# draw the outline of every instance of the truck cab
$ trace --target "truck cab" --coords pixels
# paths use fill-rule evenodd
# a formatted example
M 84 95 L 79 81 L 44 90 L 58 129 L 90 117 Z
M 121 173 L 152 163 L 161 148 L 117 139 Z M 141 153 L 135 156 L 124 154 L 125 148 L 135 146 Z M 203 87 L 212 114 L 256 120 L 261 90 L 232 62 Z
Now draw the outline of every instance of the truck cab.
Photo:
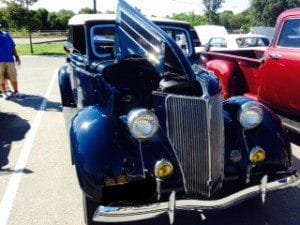
M 283 117 L 283 121 L 288 127 L 297 132 L 300 132 L 300 91 L 299 93 L 300 81 L 299 67 L 300 61 L 300 7 L 283 12 L 278 18 L 275 33 L 271 45 L 265 51 L 245 50 L 206 52 L 207 59 L 206 68 L 214 72 L 220 79 L 223 85 L 223 94 L 225 98 L 237 95 L 244 95 L 260 101 L 274 110 Z

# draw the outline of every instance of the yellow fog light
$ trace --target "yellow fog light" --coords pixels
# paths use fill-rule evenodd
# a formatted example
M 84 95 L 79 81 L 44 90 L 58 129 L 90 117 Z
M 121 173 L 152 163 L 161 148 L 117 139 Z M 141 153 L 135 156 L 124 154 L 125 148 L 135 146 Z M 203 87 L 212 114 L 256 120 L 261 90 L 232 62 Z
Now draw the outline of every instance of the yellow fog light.
M 165 159 L 163 159 L 159 161 L 155 164 L 154 172 L 156 177 L 162 180 L 164 180 L 170 177 L 173 173 L 174 169 L 172 163 Z
M 266 154 L 264 150 L 260 147 L 255 147 L 251 150 L 249 158 L 251 162 L 256 165 L 261 163 L 265 161 L 266 157 Z

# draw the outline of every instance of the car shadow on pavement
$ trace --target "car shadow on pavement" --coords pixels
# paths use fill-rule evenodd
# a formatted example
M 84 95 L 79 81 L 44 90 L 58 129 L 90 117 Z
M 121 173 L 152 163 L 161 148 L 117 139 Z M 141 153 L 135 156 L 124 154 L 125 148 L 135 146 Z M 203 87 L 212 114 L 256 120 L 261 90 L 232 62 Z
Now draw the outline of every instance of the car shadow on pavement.
M 16 103 L 24 107 L 28 107 L 32 108 L 36 110 L 40 110 L 41 103 L 45 100 L 45 98 L 40 96 L 34 95 L 22 94 L 22 98 L 11 98 L 8 100 Z M 60 103 L 47 100 L 47 104 L 44 110 L 47 111 L 62 112 L 62 107 Z
M 5 113 L 0 112 L 0 174 L 19 172 L 29 173 L 33 172 L 29 170 L 15 171 L 8 168 L 3 168 L 9 164 L 9 156 L 13 142 L 19 141 L 25 138 L 25 134 L 29 131 L 30 127 L 30 125 L 27 120 L 22 119 L 22 118 L 15 114 L 11 114 Z

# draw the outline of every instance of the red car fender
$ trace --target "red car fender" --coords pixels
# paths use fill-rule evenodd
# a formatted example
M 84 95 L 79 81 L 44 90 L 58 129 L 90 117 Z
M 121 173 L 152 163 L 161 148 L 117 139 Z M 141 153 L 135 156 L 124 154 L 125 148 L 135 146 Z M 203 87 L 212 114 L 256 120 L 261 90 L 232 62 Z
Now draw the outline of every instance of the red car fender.
M 224 99 L 226 99 L 232 96 L 238 95 L 242 95 L 247 92 L 247 87 L 243 73 L 240 68 L 238 64 L 232 61 L 223 60 L 215 59 L 216 60 L 211 60 L 207 62 L 206 66 L 206 70 L 213 71 L 215 74 L 220 80 L 222 84 L 222 90 Z

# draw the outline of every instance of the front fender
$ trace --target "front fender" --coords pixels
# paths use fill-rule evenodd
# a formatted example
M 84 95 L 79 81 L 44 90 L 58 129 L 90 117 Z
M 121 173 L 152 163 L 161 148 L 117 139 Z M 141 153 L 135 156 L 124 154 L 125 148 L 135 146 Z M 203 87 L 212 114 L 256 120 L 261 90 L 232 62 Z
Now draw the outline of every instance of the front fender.
M 269 172 L 288 170 L 291 164 L 291 149 L 287 134 L 283 128 L 280 121 L 276 115 L 266 107 L 262 105 L 264 112 L 264 117 L 262 123 L 256 128 L 249 130 L 244 130 L 240 124 L 237 118 L 238 111 L 240 110 L 242 104 L 254 100 L 244 97 L 234 97 L 224 101 L 225 121 L 225 140 L 226 144 L 225 155 L 225 175 L 228 176 L 246 175 L 247 168 L 251 165 L 249 158 L 249 154 L 252 148 L 257 146 L 261 147 L 266 151 L 267 155 L 265 163 L 252 167 L 254 171 L 266 173 Z M 242 160 L 238 163 L 231 162 L 230 157 L 231 150 L 240 150 L 242 154 Z
M 208 71 L 213 71 L 215 75 L 219 78 L 222 84 L 222 90 L 224 98 L 226 99 L 232 96 L 241 95 L 242 95 L 247 92 L 247 85 L 242 71 L 239 67 L 238 64 L 232 61 L 222 60 L 214 59 L 216 60 L 211 60 L 207 63 L 206 67 Z
M 114 147 L 114 132 L 113 117 L 107 112 L 96 106 L 91 106 L 79 111 L 77 115 L 73 119 L 71 125 L 70 133 L 71 147 L 73 152 L 76 169 L 80 185 L 84 192 L 95 199 L 101 199 L 101 188 L 105 179 L 109 172 L 110 164 L 112 161 L 121 166 L 122 154 L 118 149 Z

